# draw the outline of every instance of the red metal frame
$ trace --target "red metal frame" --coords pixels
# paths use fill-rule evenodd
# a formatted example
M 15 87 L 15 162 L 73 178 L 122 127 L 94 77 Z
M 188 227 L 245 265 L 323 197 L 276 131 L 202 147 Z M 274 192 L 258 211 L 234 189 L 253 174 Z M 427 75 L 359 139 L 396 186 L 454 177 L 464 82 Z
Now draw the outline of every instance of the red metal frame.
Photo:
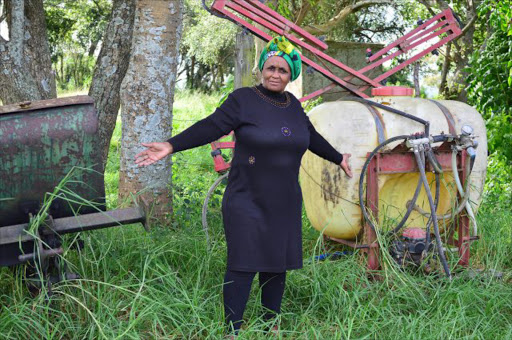
M 327 78 L 334 82 L 331 85 L 316 91 L 300 99 L 301 102 L 311 99 L 322 94 L 336 86 L 340 86 L 358 97 L 369 98 L 363 91 L 371 87 L 381 87 L 380 81 L 399 71 L 429 53 L 457 37 L 462 33 L 450 9 L 445 10 L 411 31 L 391 44 L 376 53 L 368 59 L 369 65 L 357 71 L 331 57 L 322 51 L 329 47 L 325 43 L 261 3 L 257 0 L 215 0 L 212 6 L 213 10 L 233 21 L 247 28 L 250 32 L 266 41 L 270 41 L 273 37 L 237 15 L 238 14 L 256 23 L 277 34 L 285 36 L 292 42 L 303 49 L 307 50 L 320 59 L 327 62 L 349 74 L 343 79 L 335 75 L 331 71 L 308 58 L 302 55 L 302 61 L 313 68 Z M 442 39 L 374 79 L 368 77 L 363 74 L 381 65 L 385 62 L 409 52 L 424 43 L 430 42 L 435 38 L 442 35 L 446 35 Z M 348 83 L 352 78 L 357 78 L 365 83 L 362 85 L 352 85 Z
M 377 52 L 368 59 L 369 65 L 357 71 L 345 65 L 320 50 L 327 50 L 328 45 L 263 4 L 256 0 L 215 0 L 212 6 L 212 10 L 245 27 L 253 34 L 266 41 L 270 41 L 272 36 L 246 21 L 240 15 L 257 23 L 277 34 L 284 36 L 297 45 L 310 52 L 321 60 L 326 61 L 349 74 L 342 79 L 310 59 L 302 55 L 302 61 L 333 82 L 329 85 L 310 94 L 299 100 L 303 102 L 316 97 L 338 86 L 342 87 L 358 97 L 369 98 L 363 91 L 370 87 L 374 88 L 381 87 L 380 81 L 404 68 L 430 52 L 460 35 L 461 31 L 450 9 L 445 10 L 419 26 L 386 47 Z M 402 55 L 442 34 L 446 35 L 443 39 L 374 79 L 369 78 L 363 74 L 381 65 L 385 62 Z M 230 164 L 225 162 L 219 154 L 214 157 L 215 168 L 217 172 L 223 172 L 229 169 Z M 352 78 L 357 78 L 364 82 L 364 85 L 355 86 L 348 83 Z
M 379 193 L 378 176 L 382 174 L 390 174 L 415 173 L 419 172 L 415 158 L 412 152 L 406 151 L 400 145 L 390 152 L 377 153 L 371 161 L 368 167 L 366 187 L 366 197 L 367 207 L 371 212 L 375 220 L 378 221 L 378 211 Z M 453 235 L 449 235 L 448 245 L 449 244 L 457 247 L 459 252 L 459 265 L 465 267 L 469 266 L 470 248 L 470 243 L 476 239 L 469 236 L 469 218 L 465 213 L 461 213 L 454 221 L 458 234 L 458 239 L 454 240 Z M 380 268 L 379 253 L 379 246 L 375 232 L 366 222 L 363 227 L 363 234 L 367 243 L 363 244 L 338 239 L 330 237 L 328 239 L 354 248 L 361 249 L 367 253 L 367 268 L 370 270 L 377 270 Z M 451 149 L 446 146 L 442 146 L 436 150 L 436 156 L 442 168 L 447 171 L 451 171 Z M 466 179 L 466 170 L 464 166 L 466 158 L 466 152 L 464 151 L 457 161 L 459 171 L 459 175 L 462 180 L 464 186 Z M 429 165 L 425 171 L 432 171 Z
M 235 149 L 235 141 L 228 141 L 224 142 L 216 141 L 211 143 L 212 152 L 211 152 L 214 162 L 214 167 L 216 172 L 222 173 L 230 169 L 231 163 L 226 162 L 222 156 L 221 149 Z M 232 137 L 234 133 L 232 131 L 227 135 L 223 136 L 221 139 L 228 137 Z

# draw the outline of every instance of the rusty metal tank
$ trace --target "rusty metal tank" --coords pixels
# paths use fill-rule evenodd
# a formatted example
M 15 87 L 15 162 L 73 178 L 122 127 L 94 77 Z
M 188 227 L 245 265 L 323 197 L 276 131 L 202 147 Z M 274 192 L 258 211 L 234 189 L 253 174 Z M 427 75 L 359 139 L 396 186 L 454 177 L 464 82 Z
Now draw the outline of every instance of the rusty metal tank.
M 2 106 L 0 110 L 0 227 L 10 225 L 28 222 L 29 213 L 36 213 L 43 202 L 46 193 L 52 191 L 73 167 L 87 168 L 93 171 L 77 171 L 74 183 L 68 184 L 68 188 L 85 199 L 98 203 L 100 208 L 104 210 L 104 199 L 105 195 L 101 165 L 101 153 L 98 149 L 97 136 L 98 121 L 92 98 L 87 96 L 72 97 Z M 57 199 L 51 205 L 51 215 L 55 218 L 70 216 L 78 210 L 82 213 L 97 212 L 94 208 L 74 204 Z
M 12 266 L 31 263 L 25 272 L 30 279 L 26 281 L 30 290 L 35 293 L 45 287 L 51 295 L 51 285 L 59 281 L 77 278 L 78 274 L 69 271 L 65 260 L 60 256 L 64 254 L 63 234 L 73 233 L 142 222 L 145 227 L 146 214 L 140 206 L 122 209 L 105 211 L 105 195 L 104 178 L 98 136 L 98 117 L 94 107 L 93 99 L 87 96 L 65 98 L 22 103 L 0 107 L 0 266 Z M 80 248 L 80 238 L 74 238 L 73 245 Z
M 73 97 L 22 103 L 0 106 L 0 266 L 8 266 L 27 262 L 19 258 L 34 251 L 34 239 L 26 234 L 30 218 L 38 213 L 48 195 L 74 167 L 90 169 L 86 171 L 76 171 L 71 182 L 67 183 L 66 188 L 86 200 L 96 203 L 95 207 L 74 203 L 73 200 L 54 199 L 49 207 L 48 214 L 54 219 L 69 217 L 78 214 L 96 213 L 105 209 L 105 198 L 104 183 L 100 155 L 97 145 L 97 135 L 98 121 L 92 98 L 85 96 Z M 54 244 L 60 244 L 59 237 Z M 69 222 L 64 228 L 70 228 Z
M 350 163 L 354 174 L 352 179 L 347 178 L 338 166 L 322 159 L 308 151 L 303 158 L 300 174 L 300 179 L 307 215 L 313 227 L 328 236 L 348 240 L 356 238 L 362 230 L 362 214 L 359 206 L 358 189 L 359 176 L 368 154 L 387 138 L 400 135 L 409 135 L 423 130 L 423 125 L 382 109 L 368 105 L 357 99 L 332 102 L 326 102 L 314 108 L 309 114 L 309 118 L 317 130 L 338 150 L 343 153 L 351 153 Z M 413 98 L 410 92 L 397 89 L 382 88 L 372 91 L 374 97 L 370 100 L 401 110 L 430 122 L 430 134 L 434 135 L 444 133 L 460 133 L 462 126 L 466 124 L 472 127 L 479 143 L 476 159 L 470 179 L 470 201 L 475 210 L 478 206 L 481 200 L 487 165 L 487 145 L 485 124 L 480 114 L 469 105 L 456 101 Z M 406 208 L 406 204 L 413 196 L 419 177 L 419 173 L 391 174 L 379 176 L 379 220 L 392 219 L 400 219 Z M 457 191 L 451 172 L 444 172 L 441 185 L 440 202 L 437 210 L 438 214 L 449 213 L 453 206 Z M 408 227 L 425 228 L 427 219 L 414 210 L 409 219 Z M 425 191 L 423 189 L 416 204 L 425 210 L 429 210 Z M 434 183 L 434 177 L 432 173 L 427 175 L 429 182 Z M 394 148 L 398 143 L 388 145 L 383 151 Z

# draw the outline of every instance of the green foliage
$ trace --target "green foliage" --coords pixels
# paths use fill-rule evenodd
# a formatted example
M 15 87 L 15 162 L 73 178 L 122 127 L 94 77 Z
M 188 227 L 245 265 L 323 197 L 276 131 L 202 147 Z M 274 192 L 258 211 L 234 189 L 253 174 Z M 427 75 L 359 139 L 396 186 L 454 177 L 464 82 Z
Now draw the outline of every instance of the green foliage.
M 484 196 L 487 210 L 495 211 L 502 209 L 508 209 L 512 208 L 512 173 L 510 160 L 505 157 L 501 152 L 495 152 L 489 156 L 487 169 L 488 173 L 485 185 Z
M 479 9 L 479 16 L 488 16 L 487 22 L 491 33 L 488 37 L 484 47 L 473 55 L 469 69 L 468 92 L 471 103 L 481 112 L 485 120 L 488 133 L 488 145 L 491 156 L 488 169 L 489 173 L 486 187 L 491 200 L 512 208 L 512 199 L 510 185 L 512 174 L 512 63 L 512 1 L 508 0 L 502 1 L 484 0 Z
M 202 6 L 202 1 L 196 0 L 186 0 L 182 39 L 180 47 L 181 62 L 179 68 L 179 74 L 185 73 L 186 85 L 186 89 L 206 91 L 219 91 L 224 82 L 225 77 L 231 73 L 234 66 L 235 39 L 237 30 L 237 26 L 227 20 L 221 19 L 210 14 Z M 211 5 L 211 1 L 207 1 L 207 5 Z
M 107 25 L 111 9 L 111 0 L 80 0 L 74 1 L 46 0 L 44 4 L 49 42 L 53 67 L 56 73 L 56 77 L 59 89 L 64 90 L 71 90 L 87 88 L 91 83 L 97 49 Z
M 227 79 L 226 78 L 226 82 L 221 89 L 221 93 L 222 95 L 218 103 L 218 106 L 220 106 L 227 98 L 232 91 L 233 93 L 234 87 L 234 79 L 233 75 L 229 75 Z
M 324 34 L 329 40 L 371 42 L 395 38 L 402 32 L 409 21 L 402 19 L 411 13 L 411 7 L 416 7 L 416 13 L 418 6 L 411 1 L 403 0 L 399 0 L 391 5 L 387 4 L 383 5 L 374 5 L 361 9 L 356 12 L 351 14 L 344 20 Z M 327 23 L 334 18 L 344 9 L 349 6 L 354 5 L 357 1 L 341 0 L 278 0 L 276 1 L 267 1 L 267 5 L 291 21 L 296 22 L 301 11 L 305 11 L 306 14 L 299 26 L 306 27 L 308 26 L 313 27 Z M 309 7 L 304 6 L 309 2 Z
M 201 207 L 206 196 L 207 190 L 219 176 L 214 170 L 210 144 L 182 152 L 173 156 L 173 174 L 172 181 L 173 187 L 174 227 L 189 227 L 197 222 L 201 223 Z M 184 130 L 199 120 L 204 118 L 213 112 L 218 105 L 220 94 L 208 95 L 186 91 L 182 91 L 177 93 L 173 109 L 173 135 Z M 211 200 L 215 211 L 212 216 L 220 222 L 220 204 L 223 192 L 217 192 Z
M 186 14 L 184 18 L 184 31 L 182 39 L 182 43 L 189 56 L 193 56 L 200 62 L 210 65 L 214 64 L 229 57 L 233 57 L 233 53 L 237 26 L 229 21 L 215 17 L 202 8 L 201 1 L 195 0 L 185 0 L 186 10 Z
M 106 197 L 107 209 L 114 209 L 119 206 L 118 199 L 119 175 L 120 171 L 121 143 L 122 134 L 121 123 L 121 117 L 118 116 L 115 129 L 114 129 L 111 140 L 106 168 L 104 176 L 105 184 Z
M 313 109 L 315 107 L 319 105 L 323 102 L 323 99 L 320 95 L 319 97 L 312 99 L 302 103 L 302 106 L 305 112 L 307 113 Z

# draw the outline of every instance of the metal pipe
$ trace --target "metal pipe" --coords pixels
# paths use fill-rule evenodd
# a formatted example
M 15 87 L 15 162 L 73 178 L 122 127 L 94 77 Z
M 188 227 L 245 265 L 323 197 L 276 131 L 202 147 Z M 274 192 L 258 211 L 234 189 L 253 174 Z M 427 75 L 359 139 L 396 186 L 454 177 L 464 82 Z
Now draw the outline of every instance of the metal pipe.
M 384 142 L 380 144 L 371 152 L 362 168 L 361 173 L 359 180 L 359 202 L 364 219 L 373 230 L 376 231 L 376 227 L 372 221 L 368 213 L 365 208 L 364 200 L 363 196 L 365 176 L 369 165 L 371 161 L 379 151 L 381 149 L 385 146 L 395 141 L 400 140 L 407 140 L 408 135 L 401 135 L 390 138 Z
M 465 205 L 468 201 L 469 197 L 469 195 L 467 191 L 465 196 L 464 196 L 460 205 L 458 205 L 454 212 L 443 215 L 436 215 L 437 220 L 442 220 L 451 219 L 455 216 L 459 214 L 461 211 L 465 209 Z M 422 215 L 428 218 L 432 215 L 428 212 L 419 207 L 420 206 L 414 205 L 413 209 Z M 410 205 L 409 201 L 407 205 Z
M 466 183 L 466 190 L 462 192 L 465 193 L 462 197 L 461 203 L 450 213 L 443 215 L 436 215 L 437 219 L 439 220 L 452 219 L 466 208 L 466 204 L 469 204 L 469 198 L 470 194 L 469 189 L 469 179 Z M 431 214 L 417 206 L 413 206 L 414 210 L 426 217 L 430 217 Z M 452 170 L 454 174 L 454 178 L 456 175 L 458 178 L 458 172 L 455 159 L 455 166 L 453 160 L 453 152 L 452 154 Z M 469 159 L 466 159 L 466 167 L 470 166 L 469 165 Z M 468 173 L 468 179 L 469 177 L 469 171 Z
M 462 186 L 458 172 L 457 166 L 457 162 L 456 157 L 458 152 L 454 149 L 452 152 L 452 171 L 460 196 L 465 198 L 466 194 Z M 474 213 L 468 199 L 464 205 L 472 223 L 473 229 L 473 236 L 478 236 L 478 229 L 476 219 Z M 469 183 L 470 173 L 468 170 L 466 180 L 467 189 L 466 187 L 467 193 L 468 198 L 469 196 Z M 466 162 L 467 169 L 469 166 L 469 162 Z
M 435 163 L 437 164 L 442 174 L 442 168 L 436 158 L 431 148 L 427 152 L 427 158 L 434 168 L 435 180 L 435 198 L 434 205 L 436 214 L 438 206 L 440 197 L 440 178 L 439 173 L 436 169 Z M 432 223 L 432 218 L 429 218 L 426 225 L 426 241 L 425 243 L 427 246 L 424 251 L 428 251 L 428 247 L 430 244 L 430 226 Z
M 431 210 L 432 221 L 434 226 L 434 232 L 438 249 L 438 253 L 445 272 L 448 278 L 451 279 L 451 273 L 447 263 L 443 248 L 439 230 L 438 222 L 433 199 L 431 194 L 429 185 L 426 177 L 424 165 L 421 159 L 419 152 L 419 147 L 415 145 L 414 149 L 414 153 L 418 166 L 420 172 L 420 176 L 422 180 L 428 199 Z

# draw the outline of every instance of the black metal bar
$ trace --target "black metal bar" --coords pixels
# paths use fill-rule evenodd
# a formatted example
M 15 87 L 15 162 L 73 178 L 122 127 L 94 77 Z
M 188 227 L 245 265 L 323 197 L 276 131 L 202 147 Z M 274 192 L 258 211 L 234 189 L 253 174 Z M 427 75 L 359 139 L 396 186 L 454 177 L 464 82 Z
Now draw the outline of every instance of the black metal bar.
M 53 229 L 45 228 L 42 230 L 43 234 L 52 234 L 50 233 L 63 234 L 112 227 L 141 222 L 144 226 L 146 223 L 146 217 L 142 208 L 138 207 L 121 209 L 62 218 L 54 219 Z M 4 227 L 0 227 L 0 245 L 5 244 L 34 240 L 32 236 L 26 233 L 29 226 L 28 224 L 20 224 Z
M 139 207 L 135 207 L 131 208 L 121 209 L 69 217 L 56 219 L 54 220 L 55 228 L 55 232 L 62 234 L 99 229 L 141 222 L 145 225 L 146 219 L 144 211 Z

